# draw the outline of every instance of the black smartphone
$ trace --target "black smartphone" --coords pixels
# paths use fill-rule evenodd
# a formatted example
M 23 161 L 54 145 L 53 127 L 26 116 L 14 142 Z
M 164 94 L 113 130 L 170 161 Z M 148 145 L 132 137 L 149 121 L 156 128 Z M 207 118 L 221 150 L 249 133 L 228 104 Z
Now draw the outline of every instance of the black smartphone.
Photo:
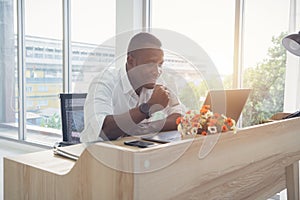
M 154 143 L 150 142 L 143 141 L 139 140 L 135 140 L 131 141 L 125 141 L 124 143 L 125 145 L 134 146 L 142 148 L 145 148 L 155 145 Z
M 288 116 L 281 118 L 283 119 L 287 119 L 296 117 L 300 117 L 300 110 L 298 111 L 297 111 L 288 115 Z

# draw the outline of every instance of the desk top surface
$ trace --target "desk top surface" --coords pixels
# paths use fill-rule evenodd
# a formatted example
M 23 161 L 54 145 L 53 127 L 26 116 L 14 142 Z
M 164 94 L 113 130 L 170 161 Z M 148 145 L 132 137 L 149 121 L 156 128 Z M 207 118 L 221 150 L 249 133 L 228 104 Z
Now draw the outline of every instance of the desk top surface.
M 76 161 L 60 156 L 54 155 L 53 150 L 44 151 L 9 157 L 4 158 L 4 159 L 30 166 L 58 174 L 65 174 L 69 172 L 73 167 Z M 210 136 L 197 136 L 196 139 L 192 138 L 188 138 L 184 140 L 177 142 L 165 144 L 159 144 L 153 147 L 145 148 L 141 148 L 124 145 L 124 141 L 128 140 L 137 139 L 129 137 L 115 141 L 95 143 L 91 145 L 91 151 L 96 150 L 100 148 L 110 150 L 114 150 L 120 152 L 138 153 L 141 152 L 150 152 L 151 155 L 155 155 L 157 151 L 154 150 L 161 149 L 164 155 L 167 155 L 177 150 L 177 148 L 185 148 L 187 149 L 190 144 L 195 143 L 199 143 L 196 145 L 200 145 Z M 269 125 L 263 125 L 255 127 L 251 127 L 241 130 L 241 132 L 236 134 L 232 134 L 232 132 L 222 133 L 220 139 L 218 148 L 223 152 L 224 150 L 229 149 L 238 148 L 234 146 L 229 148 L 225 145 L 232 145 L 232 142 L 247 141 L 244 145 L 249 144 L 252 140 L 256 143 L 256 141 L 260 141 L 265 137 L 267 142 L 269 135 L 271 138 L 273 133 L 272 129 L 285 129 L 285 123 L 282 124 L 276 122 Z M 73 152 L 79 156 L 88 146 L 85 144 L 72 145 L 74 146 L 65 147 L 66 151 Z M 297 126 L 299 120 L 288 120 L 291 125 Z M 260 131 L 264 133 L 258 133 L 257 129 L 262 131 Z M 222 141 L 222 145 L 221 146 L 220 141 Z M 257 140 L 259 136 L 260 140 Z M 165 147 L 171 147 L 169 148 L 163 148 Z

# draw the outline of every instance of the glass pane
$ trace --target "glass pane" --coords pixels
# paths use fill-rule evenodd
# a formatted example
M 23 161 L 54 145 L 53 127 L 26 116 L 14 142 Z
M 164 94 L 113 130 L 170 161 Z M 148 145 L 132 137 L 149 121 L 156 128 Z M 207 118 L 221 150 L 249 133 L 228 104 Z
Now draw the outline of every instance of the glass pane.
M 288 30 L 289 5 L 289 1 L 283 0 L 274 1 L 270 0 L 245 0 L 245 23 L 243 39 L 244 37 L 244 47 L 243 56 L 244 60 L 243 65 L 244 69 L 243 76 L 243 81 L 244 87 L 252 88 L 252 92 L 245 107 L 243 117 L 243 126 L 247 126 L 260 123 L 269 118 L 275 113 L 283 111 L 283 110 L 285 76 L 286 52 L 281 44 L 281 40 Z
M 153 0 L 152 15 L 152 27 L 155 28 L 168 29 L 182 34 L 203 48 L 213 62 L 223 81 L 223 86 L 227 88 L 232 87 L 233 59 L 234 19 L 234 14 L 235 0 L 224 1 L 214 0 L 209 1 L 203 0 L 189 0 L 189 2 L 177 0 L 165 0 L 163 1 Z M 179 62 L 172 56 L 166 53 L 165 58 L 166 65 L 173 66 L 174 71 L 180 71 L 185 80 L 186 83 L 178 86 L 178 89 L 182 102 L 190 108 L 195 105 L 195 101 L 202 105 L 201 103 L 205 97 L 208 87 L 206 79 L 207 70 L 201 70 L 200 76 L 195 75 L 200 73 L 195 70 L 191 70 L 191 67 L 184 67 L 191 60 L 186 60 Z M 190 95 L 193 94 L 195 100 L 191 100 Z M 177 63 L 177 66 L 173 64 Z
M 77 0 L 73 0 L 71 6 L 71 17 L 72 57 L 72 93 L 86 93 L 90 82 L 95 75 L 113 61 L 114 57 L 114 47 L 103 45 L 108 40 L 115 36 L 115 29 L 116 11 L 115 1 L 99 0 L 89 0 L 83 1 Z
M 16 1 L 12 0 L 0 0 L 0 21 L 1 19 L 0 28 L 0 87 L 0 97 L 1 95 L 0 104 L 0 136 L 3 136 L 18 139 L 18 81 L 17 58 L 17 50 L 16 31 L 17 33 L 16 24 Z
M 61 134 L 60 105 L 59 95 L 62 91 L 62 4 L 60 0 L 46 0 L 42 1 L 36 0 L 27 0 L 25 6 L 25 60 L 25 64 L 26 68 L 25 72 L 26 80 L 26 96 L 27 136 L 26 135 L 27 140 L 33 140 L 51 145 L 62 138 Z

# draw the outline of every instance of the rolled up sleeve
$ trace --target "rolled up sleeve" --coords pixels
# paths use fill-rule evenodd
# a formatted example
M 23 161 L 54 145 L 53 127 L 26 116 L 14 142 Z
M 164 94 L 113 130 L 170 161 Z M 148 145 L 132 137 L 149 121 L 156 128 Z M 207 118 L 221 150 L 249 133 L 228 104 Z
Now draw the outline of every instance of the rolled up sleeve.
M 103 74 L 95 78 L 90 85 L 89 89 L 84 108 L 84 117 L 85 127 L 82 133 L 80 138 L 81 142 L 85 142 L 102 141 L 103 139 L 99 137 L 104 121 L 106 116 L 113 114 L 112 100 L 113 80 L 111 80 L 111 76 L 109 76 L 109 72 L 106 72 L 106 74 Z
M 172 114 L 177 113 L 181 115 L 184 115 L 186 111 L 186 107 L 181 103 L 175 106 L 171 106 L 173 107 L 168 106 L 165 110 L 165 112 L 167 113 L 167 117 L 168 116 Z

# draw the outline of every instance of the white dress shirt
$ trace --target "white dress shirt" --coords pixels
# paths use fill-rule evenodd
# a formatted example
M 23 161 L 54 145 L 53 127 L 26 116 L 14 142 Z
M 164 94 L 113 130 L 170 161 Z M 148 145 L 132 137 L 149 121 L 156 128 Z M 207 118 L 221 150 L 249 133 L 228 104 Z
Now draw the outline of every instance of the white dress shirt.
M 81 134 L 81 142 L 91 142 L 101 140 L 103 139 L 99 137 L 99 135 L 103 125 L 104 120 L 107 115 L 118 115 L 127 112 L 131 109 L 136 107 L 143 103 L 147 102 L 150 98 L 152 94 L 153 90 L 149 89 L 143 88 L 139 97 L 136 93 L 129 81 L 126 71 L 126 67 L 125 66 L 118 69 L 106 69 L 100 73 L 100 75 L 93 79 L 90 85 L 84 108 L 84 116 L 85 128 Z M 184 114 L 185 108 L 180 102 L 174 94 L 173 96 L 179 104 L 171 107 L 169 106 L 162 110 L 162 113 L 164 113 L 165 117 L 173 113 L 177 113 Z M 142 123 L 153 120 L 153 115 L 151 118 L 143 120 Z

